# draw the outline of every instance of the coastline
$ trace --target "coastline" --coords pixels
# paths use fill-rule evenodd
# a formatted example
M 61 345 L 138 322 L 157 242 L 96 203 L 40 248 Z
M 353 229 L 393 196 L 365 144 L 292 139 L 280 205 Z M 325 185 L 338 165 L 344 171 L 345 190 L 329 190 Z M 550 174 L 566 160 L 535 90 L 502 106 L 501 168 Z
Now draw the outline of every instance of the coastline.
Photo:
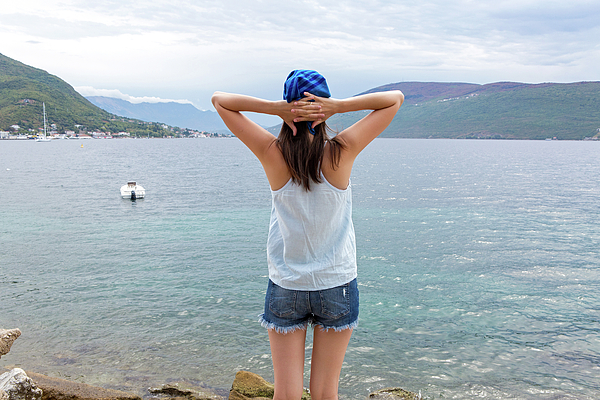
M 137 393 L 100 387 L 49 376 L 30 371 L 24 371 L 16 367 L 12 368 L 4 367 L 4 371 L 0 369 L 0 377 L 6 372 L 25 373 L 30 383 L 30 389 L 19 388 L 24 391 L 18 394 L 10 393 L 7 397 L 0 384 L 0 399 L 7 400 L 17 400 L 23 398 L 35 400 L 138 400 L 146 399 L 195 400 L 227 400 L 272 399 L 274 395 L 274 385 L 258 375 L 248 371 L 237 371 L 230 390 L 225 393 L 219 393 L 220 390 L 183 381 L 162 384 L 158 387 L 150 387 Z M 400 388 L 396 387 L 381 389 L 369 394 L 368 399 L 379 400 L 421 400 L 421 393 L 413 393 Z M 301 400 L 310 400 L 310 393 L 305 388 Z

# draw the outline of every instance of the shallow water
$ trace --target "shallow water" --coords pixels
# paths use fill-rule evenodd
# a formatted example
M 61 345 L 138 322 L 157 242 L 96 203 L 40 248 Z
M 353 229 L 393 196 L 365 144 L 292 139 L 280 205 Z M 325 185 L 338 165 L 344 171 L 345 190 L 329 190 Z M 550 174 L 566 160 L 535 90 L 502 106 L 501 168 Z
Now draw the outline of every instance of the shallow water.
M 131 390 L 146 396 L 146 389 L 172 379 L 188 379 L 227 391 L 237 370 L 246 369 L 273 380 L 267 334 L 257 321 L 266 288 L 265 248 L 271 198 L 261 166 L 237 139 L 145 140 L 56 141 L 48 143 L 0 141 L 0 327 L 18 327 L 24 332 L 1 363 L 101 386 Z M 353 336 L 342 372 L 340 397 L 361 400 L 372 390 L 397 385 L 432 399 L 595 399 L 600 397 L 600 230 L 599 199 L 600 143 L 588 142 L 420 140 L 378 139 L 357 159 L 352 178 L 361 298 L 360 324 Z M 134 202 L 119 199 L 119 187 L 132 178 L 146 188 L 148 198 Z

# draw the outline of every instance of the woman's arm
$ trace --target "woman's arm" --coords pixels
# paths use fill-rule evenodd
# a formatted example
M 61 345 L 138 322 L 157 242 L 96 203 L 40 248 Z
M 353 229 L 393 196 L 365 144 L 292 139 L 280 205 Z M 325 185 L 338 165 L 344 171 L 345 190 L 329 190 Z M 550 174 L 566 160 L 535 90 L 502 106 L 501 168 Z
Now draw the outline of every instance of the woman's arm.
M 238 112 L 245 111 L 274 115 L 284 117 L 286 112 L 289 112 L 291 108 L 285 100 L 277 101 L 271 101 L 262 99 L 255 97 L 239 94 L 220 92 L 215 92 L 212 97 L 211 102 L 216 106 L 218 105 L 230 111 Z
M 292 121 L 300 115 L 306 118 L 323 118 L 325 115 L 319 112 L 320 107 L 313 103 L 307 105 L 301 109 L 292 111 L 294 106 L 288 103 L 284 100 L 276 101 L 271 101 L 245 95 L 219 92 L 214 92 L 212 99 L 213 104 L 217 109 L 217 103 L 224 111 L 239 112 L 246 111 L 279 116 L 295 133 L 296 129 Z M 219 113 L 222 117 L 227 116 L 227 112 Z
M 231 132 L 243 142 L 262 162 L 266 150 L 271 144 L 275 138 L 273 135 L 252 121 L 240 112 L 244 111 L 259 112 L 272 115 L 277 115 L 282 105 L 280 102 L 270 102 L 262 99 L 236 94 L 220 92 L 215 92 L 212 97 L 211 100 L 216 110 Z
M 262 164 L 272 189 L 277 189 L 283 186 L 291 177 L 278 146 L 274 146 L 275 136 L 246 117 L 241 112 L 246 111 L 279 116 L 290 126 L 295 134 L 296 128 L 292 119 L 299 116 L 307 116 L 312 115 L 313 119 L 324 118 L 324 114 L 314 114 L 318 107 L 314 105 L 308 105 L 292 114 L 292 104 L 288 104 L 285 100 L 277 101 L 271 101 L 243 95 L 219 92 L 215 92 L 212 97 L 212 102 L 215 108 L 231 132 L 237 137 L 252 151 Z
M 293 105 L 288 103 L 284 100 L 276 101 L 272 101 L 244 95 L 220 92 L 215 92 L 212 97 L 212 103 L 224 122 L 232 133 L 242 141 L 262 162 L 266 151 L 271 145 L 275 137 L 270 133 L 252 121 L 240 112 L 245 111 L 279 116 L 284 122 L 290 126 L 295 134 L 297 130 L 292 120 L 299 116 L 317 118 L 322 118 L 324 114 L 314 114 L 320 108 L 314 104 L 307 105 L 300 110 L 292 111 Z
M 342 99 L 322 98 L 306 93 L 303 99 L 293 103 L 297 110 L 307 107 L 321 106 L 317 111 L 325 116 L 313 122 L 313 127 L 323 122 L 334 114 L 365 110 L 374 110 L 372 112 L 350 127 L 338 134 L 339 138 L 344 140 L 347 146 L 345 151 L 354 158 L 375 138 L 389 125 L 404 100 L 404 96 L 401 91 L 395 90 L 394 91 L 378 92 Z M 295 121 L 304 121 L 311 120 L 310 117 L 296 115 Z

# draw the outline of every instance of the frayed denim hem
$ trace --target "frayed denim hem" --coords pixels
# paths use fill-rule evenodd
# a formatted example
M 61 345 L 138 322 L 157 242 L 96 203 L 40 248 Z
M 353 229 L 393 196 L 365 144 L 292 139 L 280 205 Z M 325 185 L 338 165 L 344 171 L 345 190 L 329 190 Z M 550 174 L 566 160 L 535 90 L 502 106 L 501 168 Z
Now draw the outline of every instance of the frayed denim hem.
M 332 329 L 336 332 L 341 332 L 345 330 L 351 329 L 355 329 L 358 325 L 359 321 L 358 319 L 351 323 L 339 327 L 335 326 L 326 327 L 319 323 L 316 323 L 312 320 L 298 324 L 287 327 L 282 327 L 268 321 L 264 319 L 264 314 L 259 314 L 259 321 L 264 328 L 268 329 L 272 329 L 279 333 L 287 334 L 293 332 L 297 330 L 306 330 L 309 324 L 316 328 L 317 326 L 321 328 L 321 330 L 326 332 Z
M 317 326 L 321 328 L 321 330 L 326 332 L 332 329 L 336 332 L 341 332 L 345 330 L 351 329 L 355 329 L 358 325 L 358 319 L 353 322 L 349 324 L 338 327 L 336 326 L 330 327 L 326 327 L 319 323 L 313 324 L 316 328 Z
M 274 330 L 275 332 L 284 334 L 291 333 L 297 330 L 306 330 L 307 328 L 308 322 L 306 322 L 287 327 L 282 327 L 268 321 L 264 319 L 264 314 L 259 315 L 259 321 L 264 328 Z

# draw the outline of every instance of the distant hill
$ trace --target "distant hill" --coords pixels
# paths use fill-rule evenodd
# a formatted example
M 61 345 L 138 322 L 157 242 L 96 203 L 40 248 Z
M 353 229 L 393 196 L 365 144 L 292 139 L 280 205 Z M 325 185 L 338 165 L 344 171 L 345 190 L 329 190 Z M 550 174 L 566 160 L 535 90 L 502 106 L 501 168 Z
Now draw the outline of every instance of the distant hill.
M 202 111 L 190 104 L 183 104 L 174 102 L 160 103 L 140 103 L 136 104 L 120 99 L 98 96 L 88 96 L 87 98 L 90 102 L 106 111 L 116 115 L 137 119 L 149 122 L 161 122 L 173 126 L 192 129 L 202 131 L 218 131 L 227 129 L 225 125 L 217 113 L 213 111 Z
M 556 83 L 530 84 L 507 82 L 487 84 L 402 82 L 381 86 L 364 93 L 400 89 L 405 95 L 405 102 L 388 128 L 381 137 L 427 138 L 493 138 L 516 139 L 540 139 L 551 138 L 580 140 L 586 137 L 598 136 L 600 132 L 600 82 Z M 340 116 L 335 116 L 327 122 L 338 131 L 358 120 L 365 113 L 351 113 Z
M 11 125 L 19 125 L 24 132 L 31 130 L 37 132 L 43 125 L 43 102 L 46 107 L 48 124 L 55 124 L 58 131 L 72 130 L 76 132 L 81 129 L 89 131 L 100 130 L 114 133 L 124 131 L 134 134 L 158 136 L 169 135 L 173 133 L 164 129 L 158 124 L 150 124 L 140 121 L 126 121 L 94 105 L 74 90 L 72 86 L 61 79 L 42 70 L 27 65 L 0 54 L 0 130 L 8 130 Z
M 94 122 L 110 119 L 110 114 L 96 107 L 78 93 L 68 84 L 61 79 L 44 71 L 24 64 L 0 54 L 0 129 L 7 129 L 9 125 L 18 124 L 25 127 L 38 128 L 43 125 L 42 103 L 45 102 L 49 117 L 51 122 L 71 127 L 77 124 L 87 125 Z
M 531 84 L 506 82 L 488 84 L 401 82 L 373 88 L 369 92 L 399 89 L 405 93 L 405 103 L 381 137 L 423 138 L 487 138 L 510 139 L 541 139 L 550 138 L 580 140 L 586 137 L 600 136 L 600 82 L 556 83 Z M 133 134 L 159 136 L 169 135 L 173 131 L 162 128 L 162 123 L 178 127 L 209 131 L 222 129 L 223 125 L 215 112 L 198 110 L 191 105 L 178 103 L 134 104 L 120 100 L 98 97 L 91 98 L 100 108 L 82 96 L 63 80 L 42 70 L 31 67 L 0 54 L 0 130 L 8 130 L 14 123 L 25 129 L 37 130 L 43 125 L 42 103 L 46 104 L 49 124 L 56 124 L 59 130 L 76 130 L 75 126 L 81 126 L 85 129 L 114 132 L 127 131 Z M 363 116 L 365 111 L 333 116 L 327 123 L 338 131 L 350 125 Z M 280 125 L 269 129 L 278 133 Z

